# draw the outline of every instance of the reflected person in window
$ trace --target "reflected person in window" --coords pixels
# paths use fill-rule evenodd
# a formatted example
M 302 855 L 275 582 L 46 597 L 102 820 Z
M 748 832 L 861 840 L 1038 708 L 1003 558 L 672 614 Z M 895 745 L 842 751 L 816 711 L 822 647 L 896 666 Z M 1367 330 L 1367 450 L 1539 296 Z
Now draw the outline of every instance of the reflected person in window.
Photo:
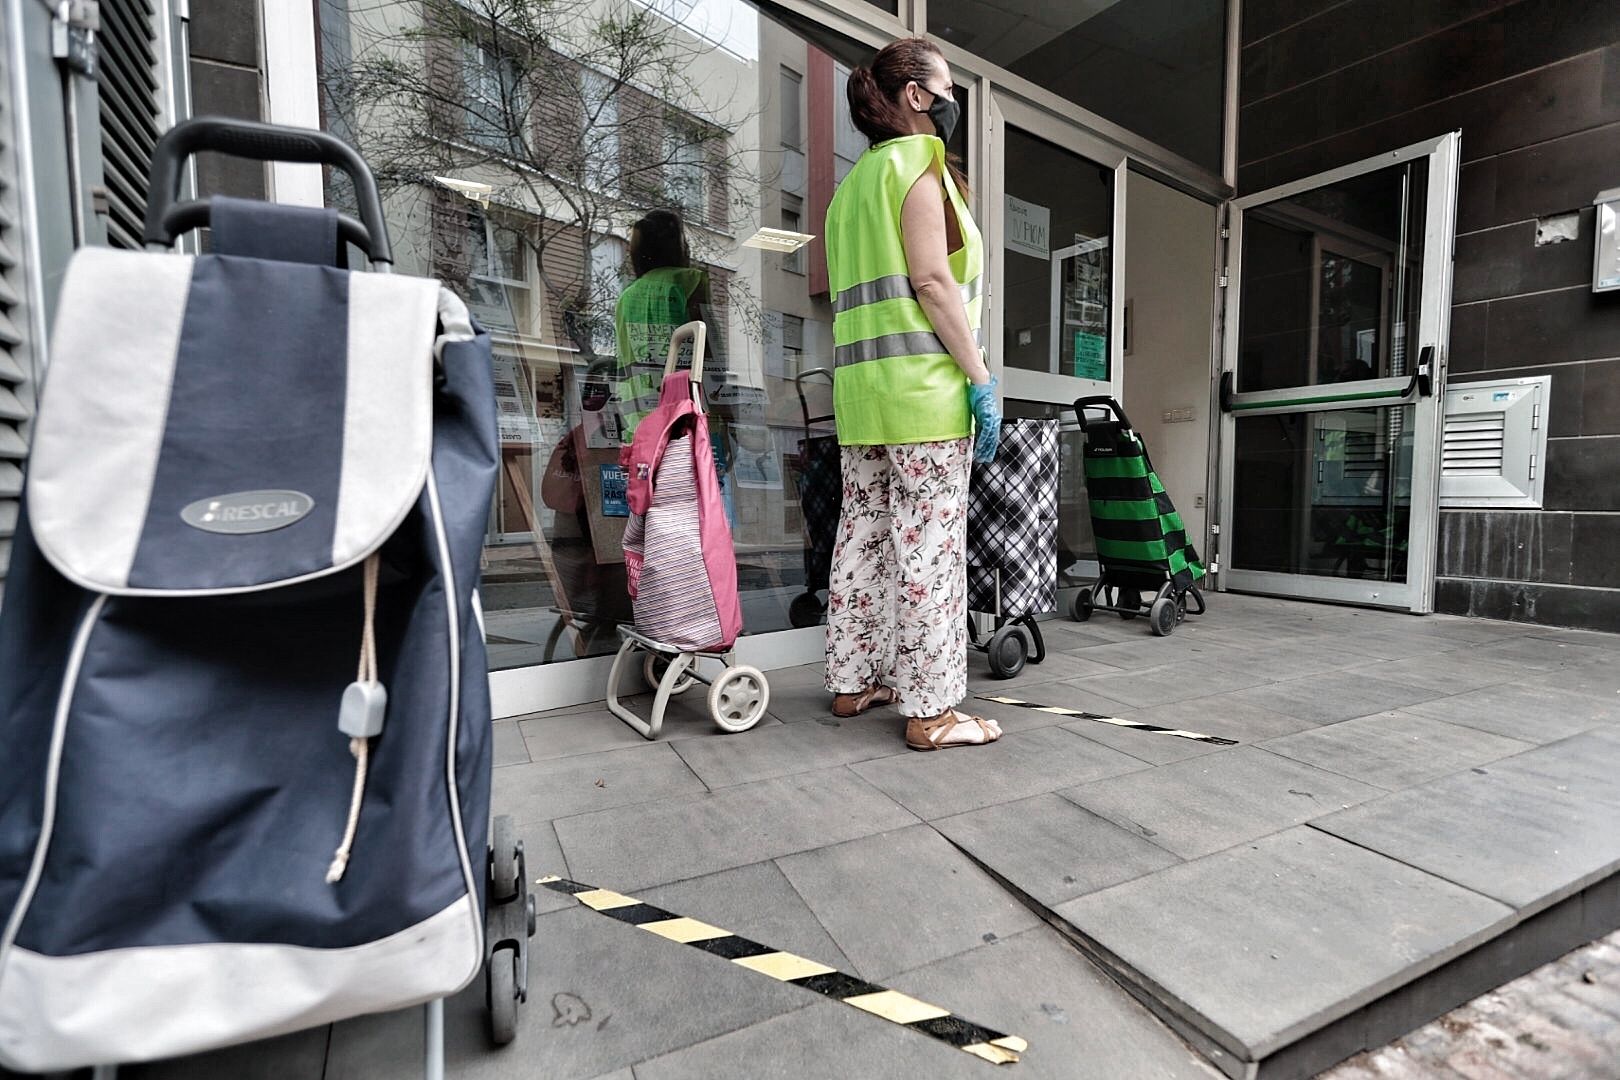
M 700 269 L 693 267 L 681 217 L 671 209 L 654 209 L 636 222 L 631 231 L 629 257 L 635 278 L 624 290 L 616 303 L 615 330 L 618 371 L 618 394 L 623 422 L 623 439 L 628 445 L 640 420 L 656 407 L 670 339 L 679 326 L 698 319 L 707 298 L 706 274 Z
M 1001 424 L 995 388 L 979 338 L 983 242 L 967 206 L 965 181 L 944 148 L 960 116 L 949 67 L 935 45 L 916 37 L 891 43 L 849 77 L 848 94 L 853 123 L 872 143 L 834 192 L 825 228 L 830 289 L 834 295 L 834 409 L 841 450 L 843 504 L 829 591 L 826 683 L 836 716 L 850 716 L 893 702 L 907 718 L 906 745 L 916 751 L 987 743 L 1001 737 L 999 723 L 956 710 L 966 695 L 966 519 L 970 460 L 988 461 L 995 450 Z

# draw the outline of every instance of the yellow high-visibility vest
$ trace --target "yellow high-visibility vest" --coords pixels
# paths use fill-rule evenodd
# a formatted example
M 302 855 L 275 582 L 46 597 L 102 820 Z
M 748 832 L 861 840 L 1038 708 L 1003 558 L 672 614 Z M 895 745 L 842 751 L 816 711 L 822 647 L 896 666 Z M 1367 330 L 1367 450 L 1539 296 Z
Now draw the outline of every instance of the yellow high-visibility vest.
M 866 151 L 837 188 L 828 210 L 825 230 L 830 288 L 834 297 L 834 402 L 838 437 L 842 444 L 869 445 L 941 441 L 967 437 L 972 429 L 966 378 L 936 334 L 912 287 L 902 239 L 901 205 L 914 184 L 930 169 L 937 169 L 961 227 L 963 245 L 949 256 L 951 270 L 966 303 L 969 324 L 980 341 L 984 258 L 982 237 L 945 164 L 945 145 L 933 135 L 914 135 L 881 142 Z

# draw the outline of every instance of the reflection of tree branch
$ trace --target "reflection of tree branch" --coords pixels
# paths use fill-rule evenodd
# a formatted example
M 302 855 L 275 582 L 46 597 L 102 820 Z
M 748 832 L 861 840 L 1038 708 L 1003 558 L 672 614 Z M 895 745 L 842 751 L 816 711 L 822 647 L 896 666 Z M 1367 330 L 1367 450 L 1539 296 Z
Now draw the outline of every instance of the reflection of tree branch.
M 565 306 L 588 310 L 610 284 L 592 280 L 591 239 L 612 233 L 645 210 L 675 201 L 673 172 L 702 178 L 696 206 L 684 187 L 686 215 L 694 226 L 693 253 L 708 261 L 720 257 L 703 228 L 712 225 L 711 205 L 735 213 L 756 202 L 750 169 L 752 153 L 736 147 L 734 132 L 754 116 L 734 92 L 723 100 L 706 102 L 697 78 L 709 48 L 678 26 L 633 3 L 603 15 L 593 0 L 421 0 L 414 8 L 391 0 L 349 0 L 348 59 L 326 68 L 323 89 L 387 191 L 429 185 L 434 175 L 475 175 L 495 183 L 495 203 L 518 210 L 526 220 L 516 233 L 535 259 L 543 289 Z M 548 259 L 564 242 L 585 252 L 582 259 Z M 401 13 L 419 11 L 415 25 L 401 25 Z

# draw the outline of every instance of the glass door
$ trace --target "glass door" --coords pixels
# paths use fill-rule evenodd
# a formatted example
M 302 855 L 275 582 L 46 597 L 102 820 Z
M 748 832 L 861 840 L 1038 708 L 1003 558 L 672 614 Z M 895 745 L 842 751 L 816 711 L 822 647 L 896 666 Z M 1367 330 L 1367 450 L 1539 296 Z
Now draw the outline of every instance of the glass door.
M 1453 134 L 1233 202 L 1232 268 L 1221 393 L 1221 588 L 1423 611 L 1431 610 L 1444 373 L 1450 303 L 1458 138 Z
M 1102 394 L 1122 398 L 1123 286 L 1123 226 L 1125 218 L 1125 156 L 1064 122 L 1011 96 L 992 94 L 988 127 L 989 189 L 983 202 L 990 250 L 991 303 L 986 332 L 1003 391 L 1004 413 L 1007 417 L 1054 418 L 1062 421 L 1061 443 L 1059 561 L 1060 583 L 1068 588 L 1096 576 L 1097 570 L 1081 461 L 1082 439 L 1071 407 L 1077 398 Z

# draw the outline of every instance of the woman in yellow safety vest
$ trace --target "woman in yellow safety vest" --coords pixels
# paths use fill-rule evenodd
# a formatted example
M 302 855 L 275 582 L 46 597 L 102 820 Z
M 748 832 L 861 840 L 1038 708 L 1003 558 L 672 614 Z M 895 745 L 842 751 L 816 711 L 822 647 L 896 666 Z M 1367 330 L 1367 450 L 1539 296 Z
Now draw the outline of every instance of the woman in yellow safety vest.
M 834 192 L 825 229 L 830 288 L 834 296 L 835 414 L 841 448 L 843 507 L 830 582 L 826 678 L 836 715 L 850 717 L 880 705 L 896 704 L 907 718 L 906 745 L 916 751 L 988 743 L 1002 735 L 997 722 L 956 711 L 966 694 L 966 518 L 970 460 L 989 461 L 999 439 L 1000 413 L 980 338 L 983 241 L 965 202 L 965 182 L 944 149 L 959 116 L 951 74 L 940 50 L 922 38 L 894 41 L 849 77 L 848 94 L 853 123 L 872 143 Z

